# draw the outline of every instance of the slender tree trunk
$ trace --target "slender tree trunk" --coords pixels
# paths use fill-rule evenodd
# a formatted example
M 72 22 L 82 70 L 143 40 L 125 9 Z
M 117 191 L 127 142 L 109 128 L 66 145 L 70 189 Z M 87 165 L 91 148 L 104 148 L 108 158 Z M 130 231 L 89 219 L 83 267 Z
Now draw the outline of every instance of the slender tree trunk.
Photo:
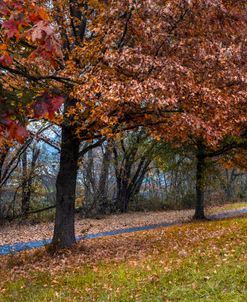
M 5 153 L 0 153 L 0 219 L 3 218 L 4 214 L 3 212 L 2 214 L 1 196 L 2 198 L 2 188 L 1 184 L 2 180 L 2 172 L 4 161 L 6 156 Z
M 0 153 L 0 185 L 2 181 L 2 175 L 3 165 L 6 157 L 6 153 Z M 0 201 L 1 199 L 1 184 L 0 186 Z
M 234 183 L 236 179 L 235 169 L 234 168 L 231 172 L 227 170 L 226 171 L 226 179 L 225 192 L 227 201 L 232 201 L 234 194 Z
M 2 178 L 2 171 L 4 162 L 7 155 L 6 153 L 0 153 L 0 181 Z
M 74 131 L 74 129 L 70 126 L 63 125 L 62 128 L 61 150 L 60 159 L 60 167 L 56 183 L 56 212 L 54 232 L 52 241 L 52 245 L 55 249 L 71 247 L 76 241 L 75 236 L 74 220 L 75 210 L 75 201 L 76 185 L 78 166 L 79 147 L 80 143 L 79 139 L 76 138 Z
M 85 194 L 84 199 L 85 197 L 85 203 L 86 207 L 90 208 L 93 202 L 93 193 L 95 189 L 94 167 L 94 160 L 93 151 L 92 149 L 88 151 L 87 156 L 87 162 L 85 172 L 85 182 L 86 180 L 85 187 Z
M 105 152 L 103 155 L 102 163 L 98 185 L 98 186 L 95 198 L 97 201 L 99 209 L 98 208 L 99 213 L 109 213 L 110 209 L 110 205 L 109 204 L 107 190 L 108 192 L 108 184 L 107 182 L 109 174 L 110 163 L 111 155 L 111 151 L 110 144 L 109 141 L 106 147 Z
M 3 185 L 2 183 L 4 176 L 4 164 L 7 157 L 7 155 L 9 151 L 9 147 L 2 147 L 4 148 L 0 148 L 0 219 L 3 218 L 5 218 L 5 212 L 2 203 L 2 189 Z
M 128 207 L 131 197 L 127 184 L 125 185 L 121 184 L 123 185 L 119 188 L 118 187 L 117 202 L 117 206 L 118 210 L 122 213 L 126 213 L 128 211 Z
M 152 161 L 143 157 L 142 157 L 138 164 L 138 165 L 135 171 L 133 171 L 133 167 L 135 163 L 134 161 L 127 161 L 120 171 L 117 171 L 116 177 L 117 181 L 117 208 L 120 212 L 124 213 L 128 211 L 129 204 L 133 199 L 139 192 L 145 176 L 149 166 Z M 131 174 L 135 174 L 132 177 Z
M 126 213 L 128 210 L 129 204 L 140 191 L 141 187 L 149 165 L 151 162 L 151 160 L 144 160 L 139 163 L 139 166 L 134 176 L 129 182 L 123 179 L 123 180 L 118 182 L 118 189 L 117 200 L 118 208 L 122 213 Z
M 198 146 L 197 158 L 197 162 L 196 177 L 196 202 L 194 218 L 199 220 L 201 219 L 205 219 L 204 206 L 204 187 L 205 187 L 204 183 L 205 163 L 205 151 L 203 145 Z
M 22 186 L 22 202 L 21 211 L 22 215 L 26 215 L 29 211 L 30 209 L 32 186 L 35 175 L 35 170 L 36 166 L 40 153 L 40 149 L 36 148 L 34 148 L 32 152 L 32 157 L 30 166 L 28 168 L 28 164 L 27 151 L 24 152 L 22 158 L 23 179 Z
M 22 184 L 22 194 L 21 207 L 21 211 L 22 215 L 24 215 L 29 211 L 30 203 L 30 198 L 31 194 L 30 189 L 28 184 L 30 180 L 29 178 L 28 180 L 28 174 L 27 169 L 28 171 L 27 156 L 27 151 L 25 151 L 22 156 L 22 173 L 23 177 Z

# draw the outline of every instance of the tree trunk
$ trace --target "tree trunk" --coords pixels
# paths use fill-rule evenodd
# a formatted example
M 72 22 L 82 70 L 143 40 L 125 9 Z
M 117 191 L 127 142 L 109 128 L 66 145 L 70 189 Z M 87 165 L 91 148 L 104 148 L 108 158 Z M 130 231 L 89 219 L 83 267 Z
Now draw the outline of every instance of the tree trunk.
M 235 169 L 233 169 L 230 171 L 226 169 L 225 174 L 226 179 L 226 183 L 224 187 L 227 201 L 232 201 L 234 194 L 234 185 L 237 175 L 235 172 Z
M 24 215 L 28 213 L 30 205 L 31 189 L 31 185 L 29 188 L 30 176 L 29 178 L 27 174 L 28 174 L 27 169 L 28 171 L 27 160 L 27 151 L 25 150 L 22 157 L 22 172 L 23 176 L 22 185 L 22 194 L 21 207 L 21 211 L 22 215 Z
M 131 179 L 125 178 L 117 182 L 118 191 L 117 198 L 117 205 L 120 212 L 125 213 L 128 211 L 129 204 L 140 191 L 143 181 L 149 166 L 151 162 L 151 160 L 145 160 L 143 157 L 139 163 L 137 170 L 136 170 L 134 175 Z
M 62 128 L 61 154 L 60 157 L 60 167 L 56 183 L 56 212 L 54 234 L 53 233 L 52 245 L 54 249 L 65 248 L 71 247 L 76 241 L 75 236 L 74 220 L 75 210 L 75 204 L 76 182 L 77 178 L 78 164 L 79 148 L 80 142 L 75 136 L 74 131 L 72 127 L 63 125 Z
M 2 181 L 2 171 L 4 162 L 6 157 L 6 153 L 0 153 L 0 185 Z M 1 184 L 0 186 L 0 202 L 1 200 Z
M 23 178 L 22 187 L 22 196 L 21 211 L 22 215 L 26 215 L 29 212 L 30 208 L 31 197 L 33 180 L 34 180 L 35 174 L 36 165 L 40 154 L 40 149 L 34 147 L 32 153 L 32 157 L 30 166 L 28 167 L 27 149 L 23 154 L 22 159 Z
M 108 184 L 107 180 L 108 180 L 110 164 L 111 154 L 111 149 L 109 141 L 105 147 L 105 151 L 103 155 L 102 163 L 98 185 L 97 191 L 94 198 L 95 198 L 98 204 L 98 208 L 99 213 L 101 213 L 106 214 L 110 212 L 110 208 L 111 208 L 109 204 L 107 192 L 108 188 Z
M 131 197 L 128 186 L 127 182 L 123 181 L 122 181 L 121 185 L 118 187 L 117 194 L 117 208 L 121 213 L 125 213 L 128 211 L 128 207 Z
M 124 213 L 128 211 L 129 204 L 133 199 L 139 192 L 144 178 L 149 166 L 151 162 L 149 158 L 148 153 L 150 155 L 154 145 L 152 144 L 148 152 L 146 152 L 139 160 L 138 155 L 138 144 L 128 150 L 126 150 L 124 143 L 122 140 L 122 149 L 123 159 L 121 162 L 118 160 L 119 156 L 116 146 L 113 148 L 115 171 L 116 180 L 117 188 L 116 205 L 116 209 L 121 212 Z
M 90 206 L 93 202 L 93 193 L 95 189 L 94 167 L 94 158 L 93 151 L 94 150 L 90 149 L 87 154 L 87 162 L 85 172 L 85 194 L 84 199 L 85 197 L 85 201 L 84 205 L 85 205 L 90 208 Z
M 5 161 L 6 159 L 10 148 L 8 147 L 2 146 L 4 147 L 0 148 L 0 219 L 5 218 L 5 213 L 4 208 L 2 202 L 2 188 L 4 184 L 3 185 L 4 173 L 4 167 Z
M 201 145 L 198 148 L 197 156 L 197 160 L 196 179 L 196 203 L 195 210 L 194 219 L 198 219 L 198 220 L 206 218 L 204 212 L 204 187 L 205 187 L 204 183 L 205 163 L 205 152 L 204 147 L 205 146 Z

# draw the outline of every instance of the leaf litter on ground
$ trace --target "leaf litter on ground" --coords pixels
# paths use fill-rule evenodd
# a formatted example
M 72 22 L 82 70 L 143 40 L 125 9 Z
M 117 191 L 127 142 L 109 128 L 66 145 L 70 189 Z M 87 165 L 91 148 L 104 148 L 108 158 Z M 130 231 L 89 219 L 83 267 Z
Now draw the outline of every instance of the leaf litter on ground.
M 181 223 L 191 221 L 194 211 L 192 210 L 180 210 L 178 211 L 161 211 L 139 212 L 132 212 L 124 214 L 115 214 L 102 217 L 102 219 L 90 219 L 88 218 L 84 219 L 77 216 L 75 225 L 76 235 L 79 236 L 83 235 L 87 232 L 94 233 L 108 231 L 118 229 L 142 226 L 153 224 L 178 222 Z M 27 224 L 19 223 L 11 223 L 0 226 L 0 245 L 9 244 L 13 244 L 19 242 L 25 242 L 39 240 L 44 240 L 52 238 L 53 228 L 53 223 L 44 223 L 33 224 L 29 223 Z M 235 204 L 227 204 L 223 206 L 219 206 L 208 208 L 207 211 L 210 214 L 217 213 L 226 210 L 230 210 L 242 207 L 247 207 L 247 203 L 237 203 Z

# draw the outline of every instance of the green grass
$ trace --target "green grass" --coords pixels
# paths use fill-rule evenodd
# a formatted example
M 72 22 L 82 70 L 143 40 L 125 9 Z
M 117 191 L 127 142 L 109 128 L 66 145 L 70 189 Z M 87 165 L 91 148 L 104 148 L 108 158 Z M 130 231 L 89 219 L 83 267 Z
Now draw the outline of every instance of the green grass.
M 236 202 L 234 203 L 228 203 L 218 207 L 216 206 L 215 208 L 215 206 L 211 208 L 206 209 L 206 212 L 209 214 L 222 213 L 220 212 L 227 211 L 236 210 L 240 209 L 247 208 L 247 202 Z
M 231 210 L 245 208 L 247 207 L 247 202 L 235 202 L 237 203 L 226 204 L 224 208 L 226 210 Z
M 32 272 L 28 277 L 19 277 L 12 281 L 7 280 L 1 283 L 0 301 L 34 302 L 85 301 L 97 301 L 101 302 L 105 301 L 128 302 L 137 301 L 146 302 L 181 301 L 194 302 L 205 301 L 246 302 L 247 293 L 247 217 L 216 222 L 198 223 L 168 229 L 164 236 L 162 230 L 158 230 L 147 233 L 138 233 L 139 239 L 151 240 L 152 236 L 157 236 L 156 241 L 151 242 L 154 246 L 153 252 L 145 255 L 140 259 L 137 255 L 133 255 L 124 261 L 118 261 L 114 259 L 99 259 L 96 263 L 67 268 L 52 274 L 48 271 L 38 272 Z M 174 248 L 170 244 L 174 242 Z

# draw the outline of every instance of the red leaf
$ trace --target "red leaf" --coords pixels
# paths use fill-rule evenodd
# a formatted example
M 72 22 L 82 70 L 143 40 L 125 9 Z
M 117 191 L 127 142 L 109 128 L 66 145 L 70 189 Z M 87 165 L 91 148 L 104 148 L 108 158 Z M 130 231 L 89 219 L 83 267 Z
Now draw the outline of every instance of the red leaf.
M 17 125 L 14 138 L 19 142 L 22 143 L 24 143 L 25 140 L 29 135 L 28 131 L 23 127 L 19 125 Z
M 52 107 L 53 112 L 54 111 L 57 111 L 61 106 L 64 102 L 64 98 L 60 96 L 57 96 L 53 98 L 50 103 Z
M 54 32 L 50 26 L 45 22 L 43 21 L 39 21 L 32 29 L 32 40 L 33 42 L 37 40 L 43 40 L 48 37 L 46 36 L 50 36 L 55 33 Z
M 8 20 L 4 22 L 3 21 L 2 27 L 5 31 L 6 34 L 9 39 L 13 37 L 16 37 L 16 40 L 18 40 L 20 35 L 18 28 L 18 26 L 15 20 Z
M 9 133 L 10 137 L 16 140 L 20 143 L 24 143 L 25 140 L 29 135 L 28 131 L 22 126 L 19 124 L 9 119 L 6 119 L 7 130 Z
M 38 118 L 42 117 L 46 117 L 44 116 L 47 115 L 49 107 L 49 105 L 43 101 L 38 101 L 40 102 L 36 102 L 33 106 L 34 112 L 34 116 Z
M 1 65 L 6 67 L 7 66 L 8 66 L 12 63 L 13 59 L 9 56 L 8 52 L 4 52 L 2 56 L 0 57 L 0 61 Z

